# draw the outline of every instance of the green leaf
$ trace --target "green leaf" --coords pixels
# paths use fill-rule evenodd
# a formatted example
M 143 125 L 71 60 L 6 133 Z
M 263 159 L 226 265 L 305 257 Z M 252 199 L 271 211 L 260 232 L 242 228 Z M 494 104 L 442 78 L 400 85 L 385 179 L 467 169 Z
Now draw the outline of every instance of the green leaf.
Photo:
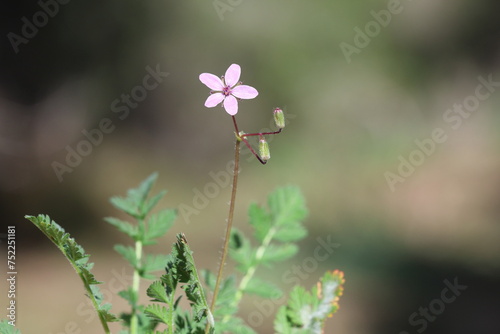
M 294 244 L 270 244 L 266 249 L 263 255 L 262 254 L 261 263 L 269 265 L 275 262 L 281 262 L 286 260 L 294 256 L 298 251 L 298 246 Z
M 116 244 L 113 249 L 120 254 L 127 262 L 129 262 L 132 267 L 136 269 L 140 269 L 137 262 L 136 251 L 133 247 L 129 246 L 125 246 L 120 244 Z
M 156 255 L 148 254 L 145 258 L 142 265 L 141 270 L 141 276 L 144 278 L 149 279 L 153 279 L 156 277 L 150 273 L 157 271 L 162 270 L 164 269 L 169 258 L 168 256 L 164 255 Z
M 298 251 L 297 245 L 293 243 L 301 239 L 307 235 L 307 230 L 301 225 L 307 214 L 304 198 L 297 187 L 286 187 L 277 189 L 268 196 L 267 207 L 253 204 L 249 208 L 249 221 L 254 230 L 254 237 L 259 243 L 255 248 L 241 232 L 236 230 L 232 231 L 230 242 L 230 255 L 237 263 L 237 269 L 244 274 L 234 295 L 233 299 L 227 302 L 230 308 L 236 309 L 244 293 L 252 293 L 267 298 L 279 296 L 281 292 L 275 285 L 255 278 L 255 274 L 259 265 L 271 266 L 278 262 L 284 261 L 295 255 Z M 222 320 L 222 324 L 229 322 L 227 314 Z
M 159 201 L 166 193 L 164 190 L 162 191 L 156 195 L 147 200 L 145 200 L 142 206 L 141 211 L 144 216 L 145 217 L 156 205 Z
M 0 322 L 0 333 L 5 334 L 21 334 L 21 331 L 12 325 L 11 326 L 8 322 L 8 320 L 2 319 Z
M 145 232 L 143 243 L 145 245 L 149 245 L 156 244 L 156 239 L 163 236 L 171 227 L 173 223 L 177 216 L 176 210 L 170 209 L 166 209 L 152 215 L 147 221 L 147 228 Z
M 249 240 L 240 231 L 235 228 L 231 231 L 230 248 L 229 254 L 238 264 L 237 269 L 244 273 L 248 271 L 249 268 L 255 265 L 255 255 L 256 249 L 252 248 Z
M 183 234 L 177 234 L 177 241 L 173 246 L 171 254 L 167 257 L 165 266 L 166 274 L 161 276 L 161 280 L 150 285 L 148 290 L 148 294 L 154 301 L 166 303 L 168 308 L 159 309 L 158 306 L 150 309 L 148 305 L 147 313 L 154 318 L 165 323 L 171 328 L 173 325 L 173 313 L 175 310 L 175 319 L 176 329 L 175 333 L 204 333 L 204 328 L 203 324 L 206 320 L 210 325 L 210 332 L 213 332 L 214 323 L 213 316 L 210 311 L 200 279 L 198 275 L 193 256 L 188 244 L 186 238 Z M 181 288 L 184 290 L 186 296 L 190 303 L 192 314 L 186 314 L 177 308 L 179 300 L 174 301 L 175 291 L 178 284 L 182 284 Z M 160 314 L 160 312 L 171 312 L 164 314 Z
M 336 270 L 331 272 L 326 272 L 317 285 L 309 292 L 300 286 L 295 286 L 290 293 L 287 305 L 281 307 L 278 312 L 275 320 L 274 327 L 278 334 L 285 334 L 308 333 L 321 334 L 323 331 L 325 320 L 338 310 L 338 298 L 343 294 L 344 274 L 340 271 Z
M 38 228 L 55 244 L 68 260 L 81 279 L 87 292 L 88 297 L 90 298 L 95 309 L 98 314 L 102 324 L 106 327 L 108 322 L 113 321 L 118 321 L 117 317 L 109 312 L 109 306 L 106 304 L 102 305 L 102 295 L 97 285 L 101 283 L 95 279 L 94 275 L 89 271 L 93 268 L 93 263 L 89 262 L 89 255 L 85 253 L 83 247 L 78 244 L 62 227 L 52 220 L 46 215 L 38 215 L 37 217 L 31 216 L 24 216 L 29 220 Z
M 147 290 L 147 295 L 154 299 L 151 301 L 159 302 L 168 303 L 169 301 L 165 288 L 161 281 L 156 281 L 151 284 Z
M 105 217 L 104 220 L 114 226 L 120 231 L 126 234 L 132 238 L 132 239 L 137 240 L 138 234 L 138 228 L 130 223 L 113 217 Z
M 276 231 L 273 236 L 274 239 L 281 242 L 291 242 L 300 240 L 307 236 L 307 230 L 298 222 L 288 223 L 286 226 L 280 226 Z
M 137 203 L 130 199 L 117 196 L 114 196 L 110 198 L 110 203 L 118 209 L 137 219 L 140 219 L 141 217 L 140 213 L 138 209 Z
M 214 327 L 214 320 L 205 296 L 203 288 L 199 277 L 197 271 L 192 254 L 184 234 L 177 234 L 177 242 L 176 246 L 179 251 L 179 255 L 184 255 L 178 259 L 180 259 L 180 264 L 178 268 L 178 272 L 182 272 L 183 268 L 190 280 L 186 281 L 180 280 L 180 282 L 189 283 L 183 287 L 186 293 L 187 298 L 191 301 L 191 306 L 194 313 L 194 318 L 196 321 L 200 321 L 204 318 L 206 318 L 210 325 L 210 327 Z
M 264 298 L 278 299 L 283 295 L 282 291 L 275 285 L 269 282 L 264 281 L 257 278 L 253 277 L 245 287 L 244 292 L 250 294 L 254 294 Z
M 128 301 L 129 305 L 130 305 L 134 308 L 136 307 L 138 299 L 138 296 L 136 292 L 130 287 L 128 289 L 124 290 L 118 292 L 118 295 L 127 301 Z
M 280 188 L 273 192 L 268 199 L 268 205 L 272 214 L 272 218 L 275 222 L 274 224 L 279 226 L 282 225 L 287 225 L 292 223 L 299 222 L 305 218 L 307 214 L 307 210 L 305 206 L 305 201 L 298 187 L 289 186 L 288 187 Z
M 159 322 L 167 324 L 169 320 L 168 317 L 168 311 L 166 307 L 158 304 L 150 304 L 145 308 L 144 313 L 146 314 L 153 319 Z
M 224 323 L 218 323 L 217 326 L 217 333 L 225 333 L 246 334 L 258 334 L 254 330 L 244 323 L 244 322 L 241 318 L 237 317 L 231 317 L 229 320 Z
M 237 308 L 233 307 L 231 304 L 234 299 L 236 292 L 236 279 L 235 275 L 229 275 L 228 277 L 222 280 L 219 291 L 214 312 L 214 318 L 219 318 L 231 316 L 237 312 Z M 212 291 L 214 290 L 216 278 L 214 274 L 207 270 L 202 270 L 202 276 L 206 286 Z M 217 328 L 217 332 L 221 332 L 221 328 Z
M 302 226 L 301 222 L 307 215 L 307 211 L 304 199 L 298 187 L 288 186 L 290 187 L 279 188 L 269 195 L 268 202 L 269 212 L 255 204 L 250 206 L 249 211 L 250 224 L 254 227 L 256 239 L 261 242 L 265 242 L 265 238 L 271 233 L 273 239 L 283 242 L 288 242 L 300 240 L 307 235 L 307 230 Z
M 143 220 L 152 208 L 163 195 L 162 193 L 153 197 L 148 203 L 146 200 L 154 182 L 156 181 L 158 175 L 157 173 L 153 173 L 136 188 L 128 190 L 127 197 L 114 196 L 110 200 L 113 205 L 120 210 L 139 220 Z
M 254 203 L 249 206 L 249 222 L 253 227 L 255 231 L 254 236 L 259 242 L 263 242 L 264 238 L 272 227 L 272 223 L 270 214 L 262 207 Z

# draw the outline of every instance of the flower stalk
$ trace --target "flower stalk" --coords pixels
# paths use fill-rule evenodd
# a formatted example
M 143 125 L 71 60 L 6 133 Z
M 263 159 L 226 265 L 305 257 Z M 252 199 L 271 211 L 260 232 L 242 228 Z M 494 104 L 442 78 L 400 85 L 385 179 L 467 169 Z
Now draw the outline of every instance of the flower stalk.
M 240 149 L 241 141 L 245 144 L 261 164 L 266 164 L 270 157 L 269 145 L 265 139 L 264 135 L 272 135 L 280 133 L 285 126 L 285 122 L 283 111 L 279 108 L 274 109 L 273 116 L 278 130 L 273 132 L 245 133 L 239 130 L 235 116 L 238 111 L 238 100 L 243 99 L 252 99 L 258 96 L 258 91 L 251 86 L 244 85 L 239 80 L 241 72 L 240 66 L 236 64 L 232 64 L 226 71 L 224 76 L 220 78 L 213 74 L 207 73 L 200 74 L 199 78 L 201 82 L 211 89 L 210 95 L 205 102 L 205 107 L 212 108 L 221 103 L 228 114 L 231 115 L 236 136 L 235 147 L 234 168 L 233 175 L 231 196 L 222 253 L 210 308 L 213 315 L 220 286 L 229 246 L 233 221 L 239 170 Z M 259 136 L 259 155 L 254 149 L 246 137 Z M 208 333 L 209 329 L 208 323 L 205 332 Z

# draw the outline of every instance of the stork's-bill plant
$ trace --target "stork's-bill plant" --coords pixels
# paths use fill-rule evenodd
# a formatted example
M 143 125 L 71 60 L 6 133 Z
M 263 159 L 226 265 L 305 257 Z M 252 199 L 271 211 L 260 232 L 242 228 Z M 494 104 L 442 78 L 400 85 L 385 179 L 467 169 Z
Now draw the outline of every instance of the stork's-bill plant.
M 233 222 L 238 180 L 240 142 L 244 143 L 263 165 L 271 158 L 266 136 L 280 134 L 285 127 L 285 117 L 282 109 L 274 108 L 273 115 L 277 130 L 269 132 L 245 133 L 239 129 L 235 116 L 238 112 L 238 99 L 254 99 L 258 94 L 257 90 L 240 82 L 241 67 L 233 63 L 221 78 L 205 72 L 199 76 L 200 81 L 212 90 L 204 105 L 211 108 L 221 103 L 231 117 L 235 135 L 234 169 L 229 209 L 220 261 L 216 274 L 206 269 L 200 270 L 196 263 L 188 239 L 197 239 L 178 232 L 169 254 L 152 255 L 146 252 L 146 246 L 165 242 L 160 240 L 172 227 L 178 213 L 173 209 L 153 210 L 166 192 L 162 191 L 154 195 L 150 194 L 158 176 L 155 172 L 136 188 L 130 189 L 124 197 L 111 197 L 113 207 L 129 216 L 129 220 L 112 217 L 104 218 L 107 222 L 132 239 L 129 245 L 115 245 L 114 249 L 130 264 L 133 277 L 131 286 L 118 293 L 130 305 L 130 310 L 117 316 L 112 313 L 110 304 L 105 303 L 99 289 L 100 283 L 91 272 L 93 265 L 83 248 L 59 225 L 46 215 L 25 216 L 58 247 L 81 278 L 85 291 L 100 320 L 104 333 L 110 333 L 108 322 L 120 322 L 122 327 L 121 334 L 163 333 L 173 334 L 232 333 L 236 334 L 269 333 L 261 328 L 253 328 L 238 311 L 246 295 L 251 294 L 274 300 L 285 294 L 277 284 L 259 278 L 259 272 L 263 266 L 268 268 L 289 259 L 298 252 L 297 242 L 306 237 L 307 231 L 303 224 L 307 215 L 305 201 L 299 189 L 293 186 L 278 188 L 267 197 L 267 205 L 252 204 L 248 212 L 249 222 L 254 232 L 253 238 L 248 238 L 238 229 L 233 227 Z M 338 270 L 328 270 L 311 290 L 296 285 L 290 292 L 287 303 L 279 307 L 275 315 L 274 326 L 275 334 L 323 334 L 325 322 L 338 308 L 338 299 L 343 294 L 344 274 Z M 140 304 L 140 287 L 146 280 L 153 280 L 147 289 L 147 296 L 151 299 L 147 305 Z M 236 264 L 234 273 L 224 276 L 224 268 L 228 253 Z M 10 325 L 5 320 L 0 323 L 0 334 L 19 333 L 18 329 Z M 258 135 L 258 154 L 246 138 Z M 189 309 L 182 308 L 180 302 L 183 297 L 189 302 Z M 159 276 L 155 275 L 160 270 L 164 272 Z M 215 221 L 212 228 L 218 228 Z

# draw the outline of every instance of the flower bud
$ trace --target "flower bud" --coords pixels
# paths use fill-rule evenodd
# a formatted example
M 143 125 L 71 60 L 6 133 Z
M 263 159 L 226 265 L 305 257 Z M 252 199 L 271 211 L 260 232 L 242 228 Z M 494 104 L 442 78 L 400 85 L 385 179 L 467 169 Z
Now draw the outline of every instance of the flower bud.
M 270 159 L 270 153 L 269 146 L 267 142 L 264 137 L 265 136 L 260 136 L 259 143 L 259 154 L 261 159 L 266 162 Z
M 274 111 L 274 120 L 276 125 L 279 129 L 283 129 L 285 126 L 285 119 L 283 111 L 279 108 L 275 108 Z

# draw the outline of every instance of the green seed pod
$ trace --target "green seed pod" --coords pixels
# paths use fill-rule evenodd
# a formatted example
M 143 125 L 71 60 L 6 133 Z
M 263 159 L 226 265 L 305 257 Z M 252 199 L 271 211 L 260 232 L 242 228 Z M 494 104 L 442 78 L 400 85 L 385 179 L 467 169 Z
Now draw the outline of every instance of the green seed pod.
M 270 158 L 270 153 L 269 146 L 267 142 L 263 136 L 261 136 L 259 140 L 259 154 L 262 160 L 267 162 Z
M 285 119 L 283 111 L 279 108 L 275 108 L 274 111 L 274 120 L 276 125 L 279 129 L 283 129 L 285 126 Z

